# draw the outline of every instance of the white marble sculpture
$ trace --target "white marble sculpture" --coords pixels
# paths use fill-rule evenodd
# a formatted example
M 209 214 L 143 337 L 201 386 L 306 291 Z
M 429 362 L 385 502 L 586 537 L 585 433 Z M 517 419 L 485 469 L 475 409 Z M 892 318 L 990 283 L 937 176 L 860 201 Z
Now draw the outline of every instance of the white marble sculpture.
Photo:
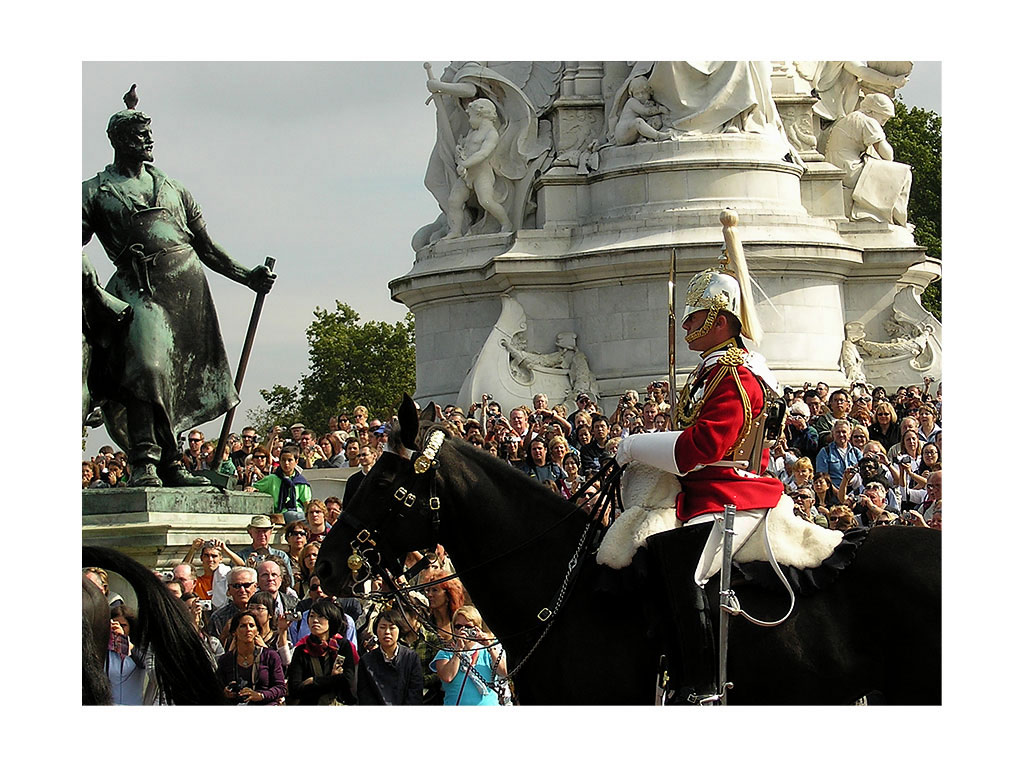
M 912 62 L 802 61 L 796 61 L 794 65 L 798 73 L 811 84 L 819 100 L 812 109 L 825 121 L 835 121 L 853 112 L 858 108 L 863 94 L 880 93 L 893 98 L 897 89 L 905 85 L 912 69 Z
M 507 213 L 495 195 L 495 154 L 499 141 L 496 106 L 489 99 L 481 98 L 473 101 L 466 107 L 470 131 L 456 143 L 456 171 L 458 177 L 452 185 L 447 203 L 449 231 L 445 239 L 463 236 L 466 213 L 466 204 L 474 194 L 481 207 L 499 221 L 503 232 L 511 231 L 512 225 Z
M 846 377 L 848 385 L 863 384 L 868 380 L 863 366 L 863 360 L 856 343 L 856 339 L 864 339 L 864 328 L 862 322 L 847 323 L 845 327 L 846 337 L 841 344 L 840 366 Z
M 867 380 L 874 385 L 887 385 L 914 379 L 924 374 L 941 375 L 942 353 L 942 325 L 921 306 L 918 296 L 910 286 L 904 288 L 894 297 L 891 316 L 884 321 L 883 329 L 888 338 L 882 342 L 867 339 L 863 323 L 849 322 L 846 327 L 846 341 L 856 345 Z
M 437 113 L 437 140 L 428 165 L 424 183 L 438 202 L 443 212 L 437 221 L 421 229 L 413 239 L 414 249 L 433 242 L 445 235 L 452 237 L 515 230 L 522 224 L 534 175 L 548 159 L 552 146 L 550 124 L 537 118 L 549 106 L 557 92 L 561 69 L 561 62 L 453 62 L 437 80 L 428 69 L 427 86 Z M 481 98 L 494 105 L 494 120 L 476 117 L 476 128 L 468 106 Z M 474 153 L 470 146 L 487 147 L 486 166 L 466 165 L 466 159 Z M 492 122 L 497 137 L 491 142 L 487 123 Z M 483 189 L 473 189 L 478 180 L 483 181 Z
M 610 112 L 617 121 L 628 98 L 631 80 L 644 76 L 649 84 L 654 100 L 668 108 L 666 123 L 680 133 L 701 134 L 717 133 L 725 131 L 763 133 L 783 130 L 771 94 L 771 62 L 737 61 L 671 61 L 667 62 L 637 62 L 614 98 Z
M 594 402 L 600 402 L 597 383 L 592 374 L 585 354 L 578 349 L 576 334 L 570 332 L 558 333 L 555 341 L 556 351 L 549 353 L 538 353 L 522 350 L 505 340 L 501 342 L 513 364 L 530 373 L 540 369 L 560 369 L 568 372 L 568 392 L 573 398 L 580 393 L 587 393 Z
M 791 145 L 800 152 L 811 152 L 815 150 L 817 145 L 817 137 L 814 131 L 813 122 L 810 113 L 804 112 L 795 115 L 791 122 L 786 126 L 786 133 Z
M 514 349 L 523 355 L 524 341 L 528 327 L 526 313 L 519 301 L 509 293 L 501 295 L 501 310 L 462 382 L 457 399 L 459 403 L 479 402 L 482 394 L 487 393 L 488 397 L 500 403 L 507 409 L 519 404 L 531 404 L 534 394 L 545 393 L 551 406 L 564 403 L 571 405 L 573 401 L 571 361 L 568 368 L 561 365 L 562 356 L 555 352 L 558 358 L 553 366 L 543 366 L 536 362 L 528 366 L 520 365 L 508 350 Z M 586 364 L 586 358 L 581 354 L 576 364 Z M 586 374 L 592 376 L 587 365 Z
M 654 100 L 648 78 L 639 75 L 627 83 L 628 97 L 614 126 L 614 140 L 617 145 L 630 145 L 642 139 L 659 141 L 669 139 L 672 134 L 661 130 L 663 124 L 662 115 L 669 114 L 670 109 Z
M 894 115 L 894 106 L 890 97 L 876 93 L 865 96 L 859 109 L 841 118 L 832 126 L 825 149 L 825 160 L 840 168 L 844 173 L 843 186 L 851 191 L 849 216 L 852 220 L 867 219 L 904 226 L 907 222 L 907 208 L 912 178 L 910 166 L 894 161 L 893 149 L 886 139 L 883 125 Z
M 617 394 L 666 377 L 666 280 L 674 250 L 680 275 L 703 267 L 721 243 L 720 212 L 726 206 L 738 212 L 742 234 L 754 244 L 748 259 L 763 296 L 765 336 L 759 350 L 795 386 L 808 379 L 842 387 L 862 369 L 867 382 L 888 387 L 920 383 L 922 375 L 941 376 L 941 324 L 920 306 L 919 296 L 941 273 L 941 262 L 915 243 L 909 227 L 850 219 L 854 188 L 843 188 L 844 172 L 824 161 L 823 118 L 812 110 L 816 99 L 791 63 L 764 66 L 778 110 L 789 111 L 790 144 L 804 155 L 805 168 L 787 161 L 779 134 L 745 132 L 767 122 L 755 96 L 712 118 L 711 111 L 729 101 L 727 89 L 714 90 L 721 72 L 734 74 L 740 90 L 755 93 L 762 64 L 745 62 L 704 67 L 704 87 L 687 92 L 674 113 L 667 99 L 681 99 L 679 71 L 697 74 L 696 63 L 573 62 L 519 62 L 524 78 L 495 61 L 448 66 L 421 118 L 451 116 L 450 142 L 441 123 L 428 174 L 439 203 L 447 206 L 451 183 L 458 178 L 457 145 L 470 131 L 467 107 L 475 99 L 487 98 L 497 106 L 499 136 L 508 143 L 516 105 L 529 104 L 537 125 L 536 142 L 544 142 L 543 123 L 551 124 L 551 149 L 532 173 L 514 181 L 495 168 L 495 190 L 525 190 L 521 215 L 501 197 L 515 236 L 498 235 L 502 223 L 470 197 L 462 237 L 441 241 L 448 230 L 447 215 L 419 232 L 413 266 L 388 284 L 393 299 L 406 305 L 416 316 L 416 398 L 469 406 L 487 393 L 508 409 L 542 393 L 573 410 L 574 387 L 555 334 L 574 331 L 606 413 L 615 409 Z M 611 131 L 629 97 L 629 81 L 647 77 L 653 101 L 670 108 L 658 130 L 677 134 L 671 123 L 689 115 L 707 117 L 709 131 L 619 146 Z M 680 347 L 676 362 L 677 384 L 699 360 L 699 356 Z M 864 323 L 864 348 L 845 336 L 843 327 L 852 320 Z M 898 330 L 887 332 L 884 320 L 901 310 Z M 538 66 L 555 90 L 536 88 Z M 851 75 L 860 95 L 871 85 Z M 930 324 L 935 332 L 913 346 Z M 872 356 L 868 351 L 895 353 L 893 357 Z M 863 165 L 888 163 L 877 156 Z M 893 301 L 907 294 L 906 306 Z

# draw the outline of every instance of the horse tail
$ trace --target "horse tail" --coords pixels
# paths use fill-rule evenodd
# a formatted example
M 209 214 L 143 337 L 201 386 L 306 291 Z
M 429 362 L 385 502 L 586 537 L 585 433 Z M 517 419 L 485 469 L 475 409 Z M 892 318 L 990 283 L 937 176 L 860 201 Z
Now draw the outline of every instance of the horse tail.
M 187 617 L 180 600 L 174 597 L 151 571 L 130 557 L 108 548 L 83 546 L 83 565 L 96 566 L 118 573 L 128 581 L 136 593 L 138 605 L 137 629 L 133 627 L 134 640 L 142 649 L 153 653 L 156 680 L 163 698 L 174 705 L 217 704 L 224 701 L 222 688 L 198 633 Z

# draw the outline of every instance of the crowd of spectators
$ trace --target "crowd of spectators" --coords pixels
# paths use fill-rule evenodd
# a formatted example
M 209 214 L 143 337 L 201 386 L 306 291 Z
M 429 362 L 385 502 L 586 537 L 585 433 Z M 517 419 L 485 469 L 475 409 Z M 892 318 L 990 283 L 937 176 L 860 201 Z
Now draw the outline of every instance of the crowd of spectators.
M 153 572 L 181 604 L 182 610 L 201 639 L 229 704 L 264 705 L 494 705 L 510 702 L 503 649 L 488 629 L 457 578 L 441 547 L 431 553 L 433 562 L 417 579 L 424 587 L 409 594 L 417 610 L 400 610 L 378 578 L 368 585 L 363 598 L 329 596 L 312 569 L 320 542 L 305 544 L 294 557 L 292 542 L 274 541 L 274 524 L 266 515 L 255 515 L 246 530 L 249 540 L 231 545 L 224 541 L 196 539 L 180 564 L 165 572 Z M 104 592 L 111 607 L 111 630 L 106 662 L 115 704 L 162 704 L 151 656 L 131 642 L 131 629 L 137 618 L 121 596 L 111 591 L 107 572 L 92 566 L 82 571 Z M 312 499 L 307 506 L 307 521 L 290 523 L 276 532 L 284 539 L 308 539 L 309 511 L 324 503 Z M 298 558 L 294 579 L 287 568 Z M 424 553 L 409 553 L 414 562 Z
M 784 431 L 772 449 L 768 472 L 781 479 L 795 502 L 795 513 L 810 521 L 838 530 L 885 525 L 910 525 L 941 530 L 942 510 L 942 471 L 941 384 L 933 396 L 929 391 L 934 381 L 927 377 L 921 386 L 900 387 L 890 394 L 884 388 L 859 385 L 846 389 L 831 389 L 821 381 L 814 388 L 807 382 L 802 389 L 786 388 L 787 414 Z
M 427 704 L 487 705 L 509 702 L 504 654 L 458 579 L 452 573 L 441 547 L 429 554 L 438 560 L 417 578 L 424 588 L 410 593 L 421 609 L 416 617 L 377 597 L 345 598 L 327 595 L 313 569 L 321 542 L 384 449 L 390 427 L 360 407 L 332 418 L 322 436 L 300 424 L 274 429 L 263 439 L 249 426 L 231 437 L 229 457 L 218 464 L 216 447 L 198 430 L 191 431 L 182 461 L 193 471 L 215 468 L 235 473 L 242 489 L 272 496 L 275 519 L 260 514 L 251 519 L 245 542 L 196 539 L 180 564 L 161 576 L 194 623 L 231 703 L 308 705 Z M 785 388 L 786 418 L 782 434 L 771 444 L 767 473 L 779 478 L 794 501 L 794 513 L 811 523 L 837 530 L 888 525 L 910 525 L 941 530 L 941 384 L 933 396 L 929 378 L 920 387 L 832 389 L 824 383 Z M 486 395 L 465 410 L 451 403 L 437 412 L 456 436 L 510 464 L 560 496 L 588 507 L 600 489 L 596 484 L 576 494 L 614 453 L 624 435 L 671 429 L 668 383 L 660 380 L 649 384 L 643 404 L 637 391 L 626 391 L 607 415 L 583 392 L 571 413 L 565 405 L 550 406 L 543 393 L 507 411 Z M 133 617 L 118 595 L 110 595 L 113 615 L 108 669 L 121 703 L 155 703 L 160 697 L 146 692 L 144 664 L 129 641 Z M 83 488 L 122 487 L 130 470 L 123 454 L 105 446 L 92 461 L 83 461 Z M 302 470 L 335 467 L 359 468 L 347 481 L 344 498 L 313 499 Z M 367 586 L 378 594 L 383 588 L 378 580 Z M 93 577 L 109 595 L 105 578 Z

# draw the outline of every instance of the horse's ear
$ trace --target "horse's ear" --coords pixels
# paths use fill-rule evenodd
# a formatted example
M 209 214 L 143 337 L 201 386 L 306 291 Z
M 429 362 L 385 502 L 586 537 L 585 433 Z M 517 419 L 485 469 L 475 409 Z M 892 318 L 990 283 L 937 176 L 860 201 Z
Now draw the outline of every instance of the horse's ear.
M 432 401 L 431 401 L 421 415 L 421 421 L 425 421 L 431 423 L 435 423 L 442 420 L 439 406 L 438 406 Z
M 401 444 L 411 451 L 416 451 L 416 439 L 419 431 L 418 416 L 416 406 L 410 396 L 406 393 L 398 410 L 398 416 L 400 427 Z

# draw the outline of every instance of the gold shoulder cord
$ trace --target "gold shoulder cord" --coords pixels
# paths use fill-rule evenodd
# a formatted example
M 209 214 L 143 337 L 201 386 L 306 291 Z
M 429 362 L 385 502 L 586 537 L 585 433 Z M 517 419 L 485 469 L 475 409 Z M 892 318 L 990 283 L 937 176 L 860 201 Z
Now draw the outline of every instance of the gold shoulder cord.
M 679 426 L 685 428 L 693 425 L 697 420 L 704 404 L 726 376 L 731 376 L 736 383 L 743 409 L 743 424 L 737 439 L 725 456 L 731 456 L 743 444 L 750 432 L 753 424 L 752 407 L 738 373 L 738 368 L 744 361 L 743 351 L 732 345 L 718 361 L 718 369 L 705 386 L 702 397 L 695 403 L 688 405 L 687 400 L 690 389 L 690 382 L 686 385 L 677 410 Z
M 690 405 L 688 401 L 692 383 L 688 380 L 680 396 L 677 408 L 677 424 L 681 427 L 686 428 L 696 423 L 703 406 L 707 399 L 715 390 L 724 377 L 731 371 L 735 377 L 735 368 L 742 363 L 744 359 L 742 350 L 733 345 L 732 339 L 725 343 L 731 345 L 723 356 L 717 361 L 718 369 L 707 383 L 700 399 Z M 744 434 L 749 431 L 750 404 L 745 392 L 739 387 L 744 402 L 745 424 Z M 717 351 L 721 346 L 708 351 Z
M 743 406 L 743 425 L 739 435 L 735 443 L 729 450 L 726 455 L 732 455 L 743 444 L 750 432 L 753 421 L 751 403 L 738 374 L 738 368 L 733 365 L 729 370 L 737 386 Z

